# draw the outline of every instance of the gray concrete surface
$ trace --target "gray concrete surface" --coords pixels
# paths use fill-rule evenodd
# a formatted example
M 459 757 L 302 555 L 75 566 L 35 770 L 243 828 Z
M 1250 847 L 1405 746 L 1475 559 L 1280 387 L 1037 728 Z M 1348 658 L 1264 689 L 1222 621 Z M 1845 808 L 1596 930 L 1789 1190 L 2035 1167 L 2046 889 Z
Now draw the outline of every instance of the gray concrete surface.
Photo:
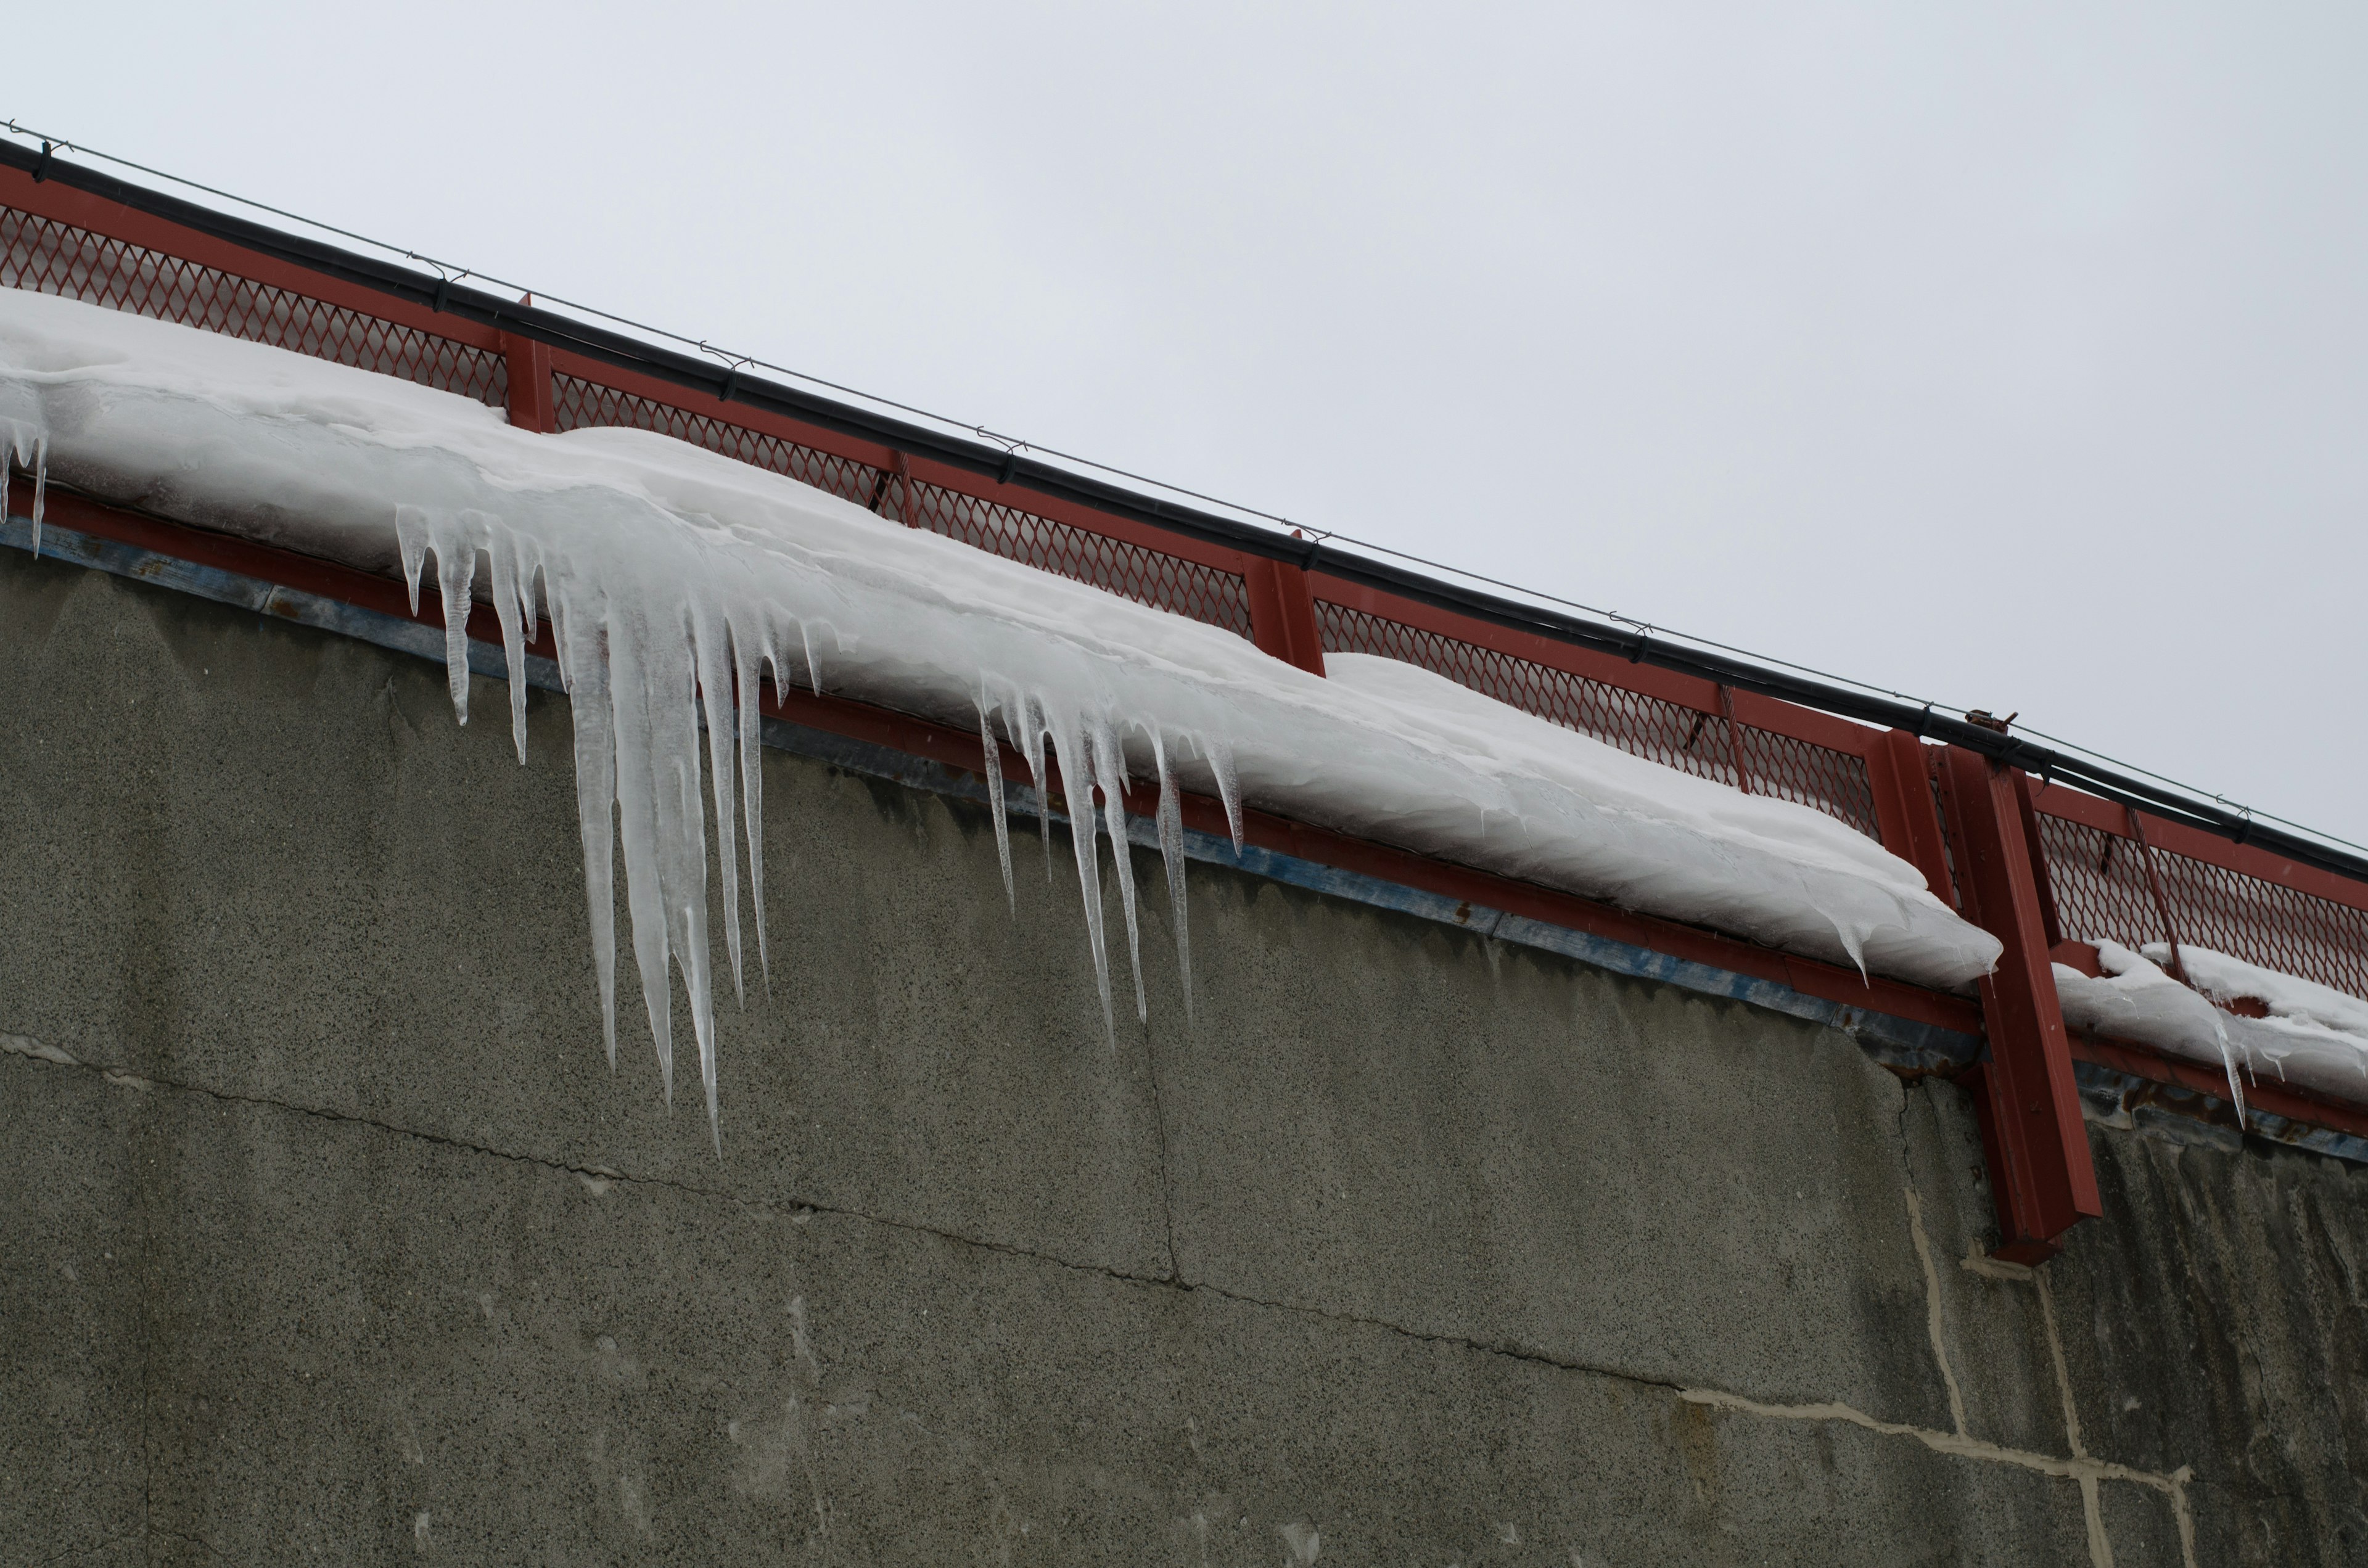
M 583 906 L 564 705 L 536 699 L 524 768 L 498 722 L 455 726 L 436 666 L 13 552 L 0 574 L 0 1562 L 1545 1563 L 2337 1562 L 2368 1559 L 2351 1449 L 2361 1423 L 2362 1177 L 2308 1156 L 2095 1131 L 2112 1213 L 2037 1276 L 1988 1264 L 1978 1140 L 1954 1087 L 1903 1085 L 1831 1031 L 1199 865 L 1190 872 L 1198 1027 L 1186 1028 L 1164 909 L 1146 907 L 1151 1023 L 1104 1041 L 1071 870 L 1044 880 L 1032 827 L 1018 832 L 1020 908 L 1008 913 L 984 812 L 779 754 L 767 759 L 773 976 L 723 1015 L 723 1153 L 713 1153 L 688 1067 L 666 1109 L 626 963 L 616 1072 L 603 1059 Z

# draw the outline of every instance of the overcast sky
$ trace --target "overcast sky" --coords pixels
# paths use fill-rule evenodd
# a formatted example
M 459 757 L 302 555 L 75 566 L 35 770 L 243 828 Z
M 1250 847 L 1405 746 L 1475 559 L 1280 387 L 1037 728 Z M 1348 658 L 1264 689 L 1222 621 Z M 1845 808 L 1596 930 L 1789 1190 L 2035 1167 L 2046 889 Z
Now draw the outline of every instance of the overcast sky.
M 110 6 L 89 0 L 12 16 L 6 115 L 175 172 L 962 418 L 1529 585 L 1956 704 L 1985 706 L 2268 810 L 2368 840 L 2361 610 L 2368 501 L 2368 6 Z

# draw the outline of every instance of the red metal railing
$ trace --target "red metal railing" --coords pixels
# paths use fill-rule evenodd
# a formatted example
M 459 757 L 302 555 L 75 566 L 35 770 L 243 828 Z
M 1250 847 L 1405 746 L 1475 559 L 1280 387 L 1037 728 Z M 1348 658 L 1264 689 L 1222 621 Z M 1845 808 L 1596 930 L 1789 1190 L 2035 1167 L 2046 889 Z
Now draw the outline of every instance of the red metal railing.
M 53 294 L 260 343 L 414 381 L 502 408 L 507 396 L 506 364 L 501 354 L 213 267 L 15 209 L 0 208 L 0 286 Z
M 1985 759 L 1701 677 L 1629 660 L 1067 501 L 501 331 L 10 168 L 0 168 L 0 285 L 69 297 L 368 369 L 507 408 L 521 428 L 564 431 L 614 426 L 655 431 L 809 484 L 900 521 L 1231 632 L 1319 674 L 1326 653 L 1374 654 L 1410 662 L 1542 718 L 1699 778 L 1810 806 L 1877 840 L 1922 869 L 1931 886 L 2008 943 L 2008 959 L 1983 989 L 1991 1054 L 1978 1083 L 2009 1256 L 2044 1257 L 2066 1224 L 2095 1209 L 2094 1183 L 2069 1088 L 2069 1054 L 2047 969 L 2047 946 L 2059 936 L 2192 942 L 2368 997 L 2368 885 L 2058 787 L 2040 790 Z
M 2157 942 L 2192 944 L 2368 999 L 2368 887 L 2343 877 L 2213 837 L 2188 827 L 2059 788 L 2038 790 L 2033 798 L 2043 854 L 2062 936 L 2076 940 L 2103 937 L 2135 949 Z

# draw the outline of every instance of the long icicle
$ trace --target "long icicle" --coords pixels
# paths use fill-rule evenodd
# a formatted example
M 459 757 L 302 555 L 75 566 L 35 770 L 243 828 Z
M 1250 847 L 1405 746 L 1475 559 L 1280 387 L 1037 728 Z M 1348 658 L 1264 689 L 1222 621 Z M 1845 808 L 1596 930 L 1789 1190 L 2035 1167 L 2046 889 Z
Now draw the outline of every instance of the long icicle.
M 1138 913 L 1124 792 L 1128 779 L 1123 757 L 1110 722 L 1099 719 L 1092 723 L 1091 741 L 1095 755 L 1096 774 L 1102 799 L 1102 820 L 1112 844 L 1128 941 L 1130 963 L 1140 1023 L 1147 1022 L 1147 1002 L 1141 958 Z
M 1155 724 L 1150 731 L 1159 789 L 1156 823 L 1169 893 L 1177 944 L 1182 995 L 1188 1031 L 1193 1027 L 1193 994 L 1190 958 L 1186 877 L 1186 858 L 1178 796 L 1161 733 Z
M 647 630 L 631 613 L 614 613 L 608 631 L 609 671 L 616 755 L 616 794 L 632 945 L 666 1103 L 670 1108 L 674 1072 L 670 1001 L 669 898 L 660 881 L 660 802 L 666 791 L 657 776 L 659 746 L 654 710 L 664 703 L 666 694 L 652 692 Z M 689 695 L 687 672 L 677 701 L 688 703 Z
M 555 594 L 552 599 L 558 656 L 571 707 L 579 822 L 590 928 L 600 998 L 606 1054 L 612 1073 L 616 1064 L 614 885 L 617 780 L 608 659 L 601 642 L 606 629 L 598 623 L 581 624 L 575 599 Z
M 983 679 L 976 698 L 983 753 L 983 773 L 989 800 L 1000 869 L 1010 911 L 1016 919 L 1016 896 L 999 745 L 994 733 L 990 719 L 990 700 Z
M 1115 1027 L 1099 876 L 1097 841 L 1092 797 L 1094 771 L 1077 719 L 1065 710 L 1046 714 L 1059 761 L 1096 980 L 1110 1045 L 1115 1050 Z
M 695 670 L 707 733 L 727 952 L 738 1001 L 745 1009 L 746 1000 L 739 920 L 734 743 L 734 665 L 730 647 L 731 638 L 723 617 L 694 607 L 691 619 Z
M 485 531 L 485 546 L 490 566 L 490 584 L 494 606 L 502 638 L 509 691 L 514 746 L 521 767 L 527 762 L 527 688 L 525 640 L 531 615 L 530 599 L 520 592 L 517 541 L 507 528 L 494 527 Z
M 32 556 L 38 560 L 40 554 L 46 479 L 46 455 L 49 438 L 45 429 L 36 438 L 33 456 L 33 496 L 30 514 L 30 528 Z
M 734 642 L 740 742 L 740 767 L 752 904 L 762 972 L 768 995 L 770 992 L 768 950 L 765 908 L 761 792 L 762 781 L 760 686 L 764 665 L 770 665 L 777 696 L 785 685 L 778 655 L 774 652 L 768 625 L 754 639 L 742 637 L 735 629 Z

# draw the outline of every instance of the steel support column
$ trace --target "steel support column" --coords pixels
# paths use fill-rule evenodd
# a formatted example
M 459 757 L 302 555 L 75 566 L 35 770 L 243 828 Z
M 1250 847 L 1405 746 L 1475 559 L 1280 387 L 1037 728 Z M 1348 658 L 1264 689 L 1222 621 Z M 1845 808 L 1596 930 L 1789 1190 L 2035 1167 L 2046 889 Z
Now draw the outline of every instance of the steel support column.
M 1973 752 L 1951 745 L 1940 768 L 1960 891 L 1967 916 L 1999 938 L 2005 949 L 1995 971 L 1979 984 L 1989 1052 L 1974 1084 L 2002 1236 L 1994 1255 L 2009 1261 L 2036 1264 L 2059 1250 L 2061 1235 L 2081 1218 L 2098 1216 L 2101 1208 L 2051 966 L 2049 919 L 2025 822 L 2026 781 L 2023 775 Z

